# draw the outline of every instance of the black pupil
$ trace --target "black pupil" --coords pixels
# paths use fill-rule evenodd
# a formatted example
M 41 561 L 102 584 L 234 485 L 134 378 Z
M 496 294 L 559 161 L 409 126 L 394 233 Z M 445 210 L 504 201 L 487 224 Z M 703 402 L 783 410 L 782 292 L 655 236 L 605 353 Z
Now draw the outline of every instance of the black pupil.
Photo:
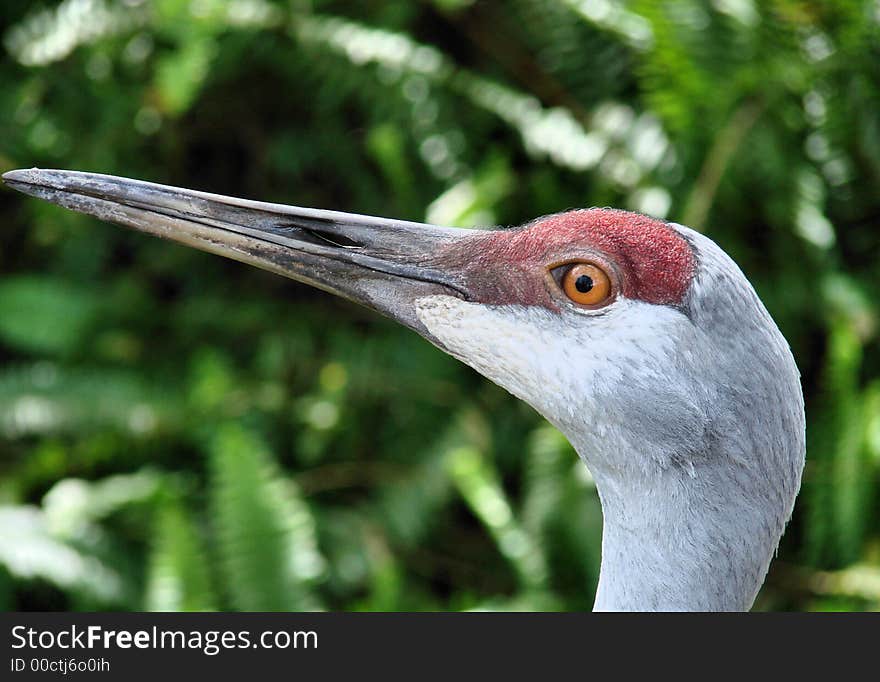
M 575 288 L 581 293 L 587 293 L 593 288 L 594 284 L 592 278 L 587 275 L 581 275 L 576 279 L 575 284 Z

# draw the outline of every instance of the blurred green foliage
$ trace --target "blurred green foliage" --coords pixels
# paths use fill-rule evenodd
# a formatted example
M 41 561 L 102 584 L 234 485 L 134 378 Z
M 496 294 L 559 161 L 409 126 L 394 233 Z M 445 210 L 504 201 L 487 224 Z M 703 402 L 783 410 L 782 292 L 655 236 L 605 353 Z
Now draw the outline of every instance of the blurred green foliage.
M 874 0 L 489 1 L 177 0 L 11 1 L 0 6 L 4 55 L 0 65 L 0 170 L 32 166 L 93 170 L 267 200 L 465 226 L 516 223 L 570 207 L 613 205 L 667 217 L 705 231 L 739 261 L 789 339 L 803 375 L 808 415 L 808 465 L 794 518 L 757 604 L 758 609 L 877 609 L 880 605 L 880 372 L 877 332 L 880 255 L 880 13 Z M 597 576 L 602 519 L 593 483 L 563 438 L 528 408 L 402 328 L 341 301 L 247 267 L 122 230 L 4 190 L 0 197 L 0 604 L 5 609 L 588 609 Z

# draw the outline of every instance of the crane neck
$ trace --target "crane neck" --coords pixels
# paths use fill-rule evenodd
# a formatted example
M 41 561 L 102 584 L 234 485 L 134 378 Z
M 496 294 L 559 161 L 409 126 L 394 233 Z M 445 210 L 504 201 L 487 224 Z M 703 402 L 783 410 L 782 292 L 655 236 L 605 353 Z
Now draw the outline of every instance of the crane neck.
M 782 509 L 766 518 L 767 501 L 751 498 L 725 468 L 704 463 L 693 468 L 673 467 L 649 476 L 621 475 L 617 472 L 593 471 L 603 508 L 604 520 L 600 577 L 594 610 L 609 611 L 653 610 L 658 611 L 740 611 L 749 609 L 762 583 L 787 518 L 788 509 Z

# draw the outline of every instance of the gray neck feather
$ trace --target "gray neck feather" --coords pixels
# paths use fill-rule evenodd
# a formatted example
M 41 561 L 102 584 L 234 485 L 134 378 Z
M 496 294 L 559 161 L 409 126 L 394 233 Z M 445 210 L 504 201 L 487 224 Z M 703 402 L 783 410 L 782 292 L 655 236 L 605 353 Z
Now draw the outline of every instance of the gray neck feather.
M 604 521 L 601 573 L 594 610 L 707 611 L 737 611 L 749 609 L 761 585 L 787 518 L 788 510 L 777 504 L 779 514 L 766 514 L 767 500 L 751 499 L 739 481 L 728 479 L 749 476 L 746 470 L 732 472 L 706 462 L 691 473 L 680 468 L 670 469 L 659 477 L 622 481 L 600 474 L 596 478 L 603 507 Z

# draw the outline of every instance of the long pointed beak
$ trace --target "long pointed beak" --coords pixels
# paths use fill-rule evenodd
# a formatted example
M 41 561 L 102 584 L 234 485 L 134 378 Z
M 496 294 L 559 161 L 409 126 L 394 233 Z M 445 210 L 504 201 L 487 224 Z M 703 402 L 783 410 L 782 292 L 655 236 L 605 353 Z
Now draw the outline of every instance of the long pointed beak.
M 441 249 L 478 231 L 246 200 L 107 175 L 72 171 L 34 169 L 9 171 L 2 176 L 5 183 L 22 192 L 101 219 L 244 262 L 305 283 L 365 305 L 391 317 L 437 344 L 415 315 L 414 300 L 439 293 L 469 299 L 462 277 L 453 270 L 438 269 L 436 254 Z

